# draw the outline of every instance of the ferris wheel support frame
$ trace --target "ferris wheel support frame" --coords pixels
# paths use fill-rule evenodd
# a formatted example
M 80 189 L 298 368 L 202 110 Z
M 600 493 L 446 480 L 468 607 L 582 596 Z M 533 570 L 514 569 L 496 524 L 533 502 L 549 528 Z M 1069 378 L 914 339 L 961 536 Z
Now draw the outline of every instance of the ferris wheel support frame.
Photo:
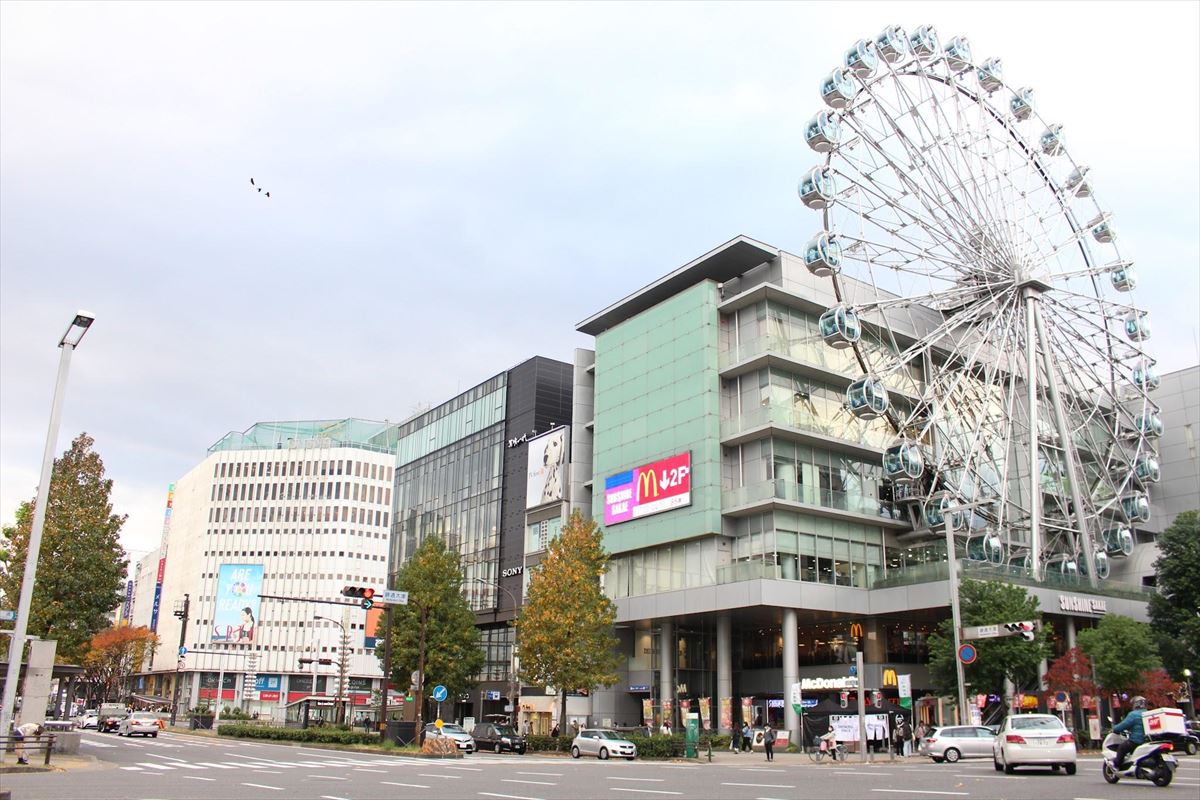
M 1031 575 L 1035 581 L 1040 581 L 1042 562 L 1040 482 L 1039 446 L 1037 442 L 1038 408 L 1036 349 L 1034 345 L 1036 338 L 1036 328 L 1034 309 L 1036 295 L 1032 287 L 1025 287 L 1024 293 L 1027 350 L 1026 354 L 1028 419 L 1030 434 L 1029 455 L 1030 555 Z
M 1079 484 L 1074 443 L 1067 426 L 1065 413 L 1063 409 L 1049 343 L 1035 292 L 1031 305 L 1046 373 L 1048 387 L 1057 430 L 1063 444 L 1063 458 L 1070 486 L 1075 519 L 1075 528 L 1087 567 L 1088 582 L 1092 589 L 1098 588 L 1097 567 L 1092 550 L 1091 537 L 1084 514 L 1084 506 Z M 1030 439 L 1037 448 L 1036 431 Z M 1037 481 L 1037 476 L 1031 476 L 1031 480 Z

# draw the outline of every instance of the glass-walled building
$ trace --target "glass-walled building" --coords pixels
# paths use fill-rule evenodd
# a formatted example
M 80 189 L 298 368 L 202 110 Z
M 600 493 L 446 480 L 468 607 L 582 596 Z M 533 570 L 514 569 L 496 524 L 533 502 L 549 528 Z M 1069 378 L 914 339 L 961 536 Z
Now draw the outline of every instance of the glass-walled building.
M 821 314 L 839 304 L 828 282 L 814 279 L 799 257 L 741 236 L 659 279 L 580 323 L 577 330 L 596 338 L 590 397 L 576 398 L 582 413 L 573 422 L 592 436 L 591 479 L 584 484 L 594 519 L 603 526 L 612 566 L 604 585 L 618 607 L 618 635 L 627 659 L 619 685 L 592 695 L 594 723 L 640 723 L 648 703 L 655 721 L 696 710 L 716 729 L 745 721 L 796 730 L 797 720 L 787 700 L 790 685 L 800 682 L 810 700 L 832 699 L 855 683 L 849 670 L 859 650 L 865 657 L 864 685 L 897 700 L 897 675 L 910 675 L 915 696 L 930 692 L 927 637 L 949 615 L 945 541 L 915 522 L 902 484 L 888 480 L 882 469 L 884 452 L 897 438 L 885 419 L 853 414 L 847 407 L 847 388 L 863 374 L 852 350 L 830 346 Z M 1110 611 L 1145 619 L 1144 594 L 1109 581 L 1097 594 L 1085 584 L 1029 584 L 1057 628 L 1056 648 L 1072 646 L 1076 630 Z M 917 408 L 926 383 L 919 362 L 884 376 L 888 398 L 896 408 Z M 966 551 L 956 553 L 970 577 L 1013 578 Z M 866 351 L 897 346 L 866 327 L 860 337 Z M 919 308 L 908 325 L 925 324 Z
M 464 575 L 463 591 L 475 612 L 485 659 L 475 694 L 455 707 L 454 718 L 509 712 L 513 699 L 514 631 L 511 625 L 524 595 L 525 557 L 531 526 L 527 519 L 531 481 L 537 483 L 535 526 L 542 525 L 551 536 L 551 511 L 564 501 L 568 470 L 565 432 L 571 428 L 573 365 L 536 356 L 399 425 L 394 482 L 393 520 L 387 584 L 394 587 L 397 572 L 428 536 L 439 536 L 461 555 Z M 536 689 L 521 693 L 521 708 L 534 703 Z M 531 467 L 531 451 L 535 446 L 542 471 L 535 475 Z

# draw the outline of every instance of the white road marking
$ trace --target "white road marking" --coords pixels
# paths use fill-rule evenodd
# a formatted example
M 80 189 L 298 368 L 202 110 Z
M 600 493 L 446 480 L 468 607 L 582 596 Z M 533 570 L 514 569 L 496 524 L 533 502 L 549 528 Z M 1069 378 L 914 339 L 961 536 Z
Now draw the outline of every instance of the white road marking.
M 82 741 L 83 744 L 93 746 L 99 748 L 114 748 L 118 745 L 110 744 L 105 742 L 101 742 L 89 740 L 86 739 Z
M 697 766 L 682 766 L 676 765 L 674 766 L 662 766 L 661 769 L 682 770 L 690 770 L 701 769 Z
M 606 776 L 607 779 L 612 780 L 632 781 L 639 782 L 663 782 L 665 779 L 651 778 L 623 777 L 617 776 Z
M 272 786 L 253 783 L 242 783 L 241 785 L 247 786 L 249 787 L 258 788 L 276 791 L 284 791 L 283 787 L 276 787 Z
M 352 771 L 365 772 L 376 773 L 381 774 L 385 774 L 388 772 L 385 770 L 366 768 L 360 767 L 352 769 Z
M 132 766 L 123 766 L 125 767 L 120 767 L 120 769 L 128 771 L 142 771 L 142 767 Z
M 610 787 L 610 791 L 651 794 L 668 795 L 681 795 L 682 793 L 677 791 L 657 790 L 616 787 Z
M 158 770 L 167 770 L 167 771 L 175 769 L 175 767 L 167 765 L 160 764 L 153 762 L 138 762 L 140 766 Z
M 782 773 L 787 771 L 782 769 L 762 768 L 739 768 L 743 771 L 767 772 L 776 773 Z
M 175 762 L 186 763 L 184 759 L 180 759 L 155 753 L 151 753 L 147 756 L 168 760 Z
M 517 771 L 516 774 L 525 775 L 549 777 L 562 777 L 563 773 L 535 772 L 521 771 Z
M 429 777 L 445 779 L 461 779 L 462 776 L 452 775 L 428 774 L 423 773 L 419 773 L 418 776 L 421 777 Z
M 509 800 L 540 800 L 539 798 L 535 798 L 505 794 L 488 792 L 479 792 L 478 794 L 482 796 L 501 798 L 505 798 Z
M 261 774 L 276 774 L 274 775 L 284 774 L 281 772 L 276 770 L 260 769 L 255 769 L 254 772 Z
M 923 795 L 941 795 L 964 796 L 969 796 L 968 792 L 935 791 L 926 789 L 918 790 L 890 789 L 872 789 L 873 792 L 892 793 L 918 794 Z
M 791 789 L 796 787 L 793 785 L 764 784 L 750 783 L 744 783 L 722 782 L 723 786 L 751 787 L 758 788 L 786 788 Z
M 539 785 L 556 786 L 558 783 L 552 782 L 518 779 L 502 779 L 501 782 L 524 784 Z
M 344 798 L 335 796 L 321 795 L 322 800 L 349 800 L 349 798 Z
M 211 782 L 217 780 L 214 778 L 198 776 L 192 776 L 188 775 L 182 777 L 189 779 L 203 781 L 207 781 Z
M 233 766 L 227 766 L 223 764 L 219 764 L 211 762 L 196 762 L 207 767 L 224 770 L 231 769 L 237 769 Z
M 426 789 L 431 788 L 427 785 L 405 783 L 389 781 L 381 781 L 380 784 L 412 788 L 419 788 Z
M 834 774 L 853 775 L 889 776 L 891 775 L 891 773 L 883 772 L 879 772 L 872 770 L 833 770 Z
M 320 775 L 311 775 L 311 774 L 307 777 L 318 779 L 334 780 L 343 781 L 348 780 L 348 778 L 336 776 Z

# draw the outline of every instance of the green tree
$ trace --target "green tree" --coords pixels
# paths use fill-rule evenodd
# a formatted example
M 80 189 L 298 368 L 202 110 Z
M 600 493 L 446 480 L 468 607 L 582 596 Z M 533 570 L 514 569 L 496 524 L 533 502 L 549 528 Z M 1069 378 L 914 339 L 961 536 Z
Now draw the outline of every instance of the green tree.
M 475 686 L 474 676 L 483 668 L 484 658 L 475 624 L 475 616 L 462 592 L 463 576 L 460 554 L 449 549 L 439 536 L 428 535 L 413 555 L 397 572 L 396 589 L 408 592 L 409 604 L 394 606 L 391 630 L 387 632 L 392 648 L 392 683 L 406 687 L 411 672 L 417 671 L 417 731 L 425 723 L 426 675 L 434 682 L 445 685 L 451 698 L 455 698 Z M 382 665 L 384 648 L 376 647 L 376 654 Z
M 560 722 L 565 724 L 567 692 L 615 684 L 620 660 L 613 628 L 616 614 L 615 606 L 600 587 L 600 578 L 607 571 L 608 556 L 603 547 L 603 534 L 594 522 L 574 512 L 557 538 L 548 546 L 544 560 L 532 572 L 527 600 L 517 622 L 521 679 L 529 684 L 555 686 L 560 692 Z
M 1178 515 L 1173 522 L 1157 539 L 1160 555 L 1154 564 L 1159 592 L 1150 597 L 1149 612 L 1164 664 L 1169 672 L 1177 679 L 1182 679 L 1182 669 L 1200 664 L 1200 511 L 1188 511 Z
M 978 653 L 977 661 L 964 667 L 966 680 L 975 692 L 1003 694 L 1004 682 L 1007 678 L 1019 689 L 1036 688 L 1038 664 L 1048 655 L 1049 628 L 1044 624 L 1032 643 L 1016 636 L 973 641 Z M 1022 587 L 1002 582 L 968 580 L 960 583 L 960 607 L 963 626 L 971 626 L 1040 619 L 1041 613 L 1037 600 Z M 947 694 L 957 694 L 957 685 L 952 620 L 944 620 L 929 638 L 929 668 L 935 689 Z
M 1160 666 L 1155 639 L 1149 626 L 1125 616 L 1112 614 L 1103 618 L 1095 628 L 1080 631 L 1077 637 L 1079 646 L 1092 661 L 1099 685 L 1108 692 L 1118 692 L 1134 690 L 1143 680 L 1143 673 Z
M 80 663 L 88 651 L 92 635 L 110 626 L 110 614 L 121 601 L 128 563 L 118 538 L 127 515 L 113 515 L 111 499 L 112 480 L 105 478 L 104 462 L 92 448 L 95 440 L 83 432 L 54 464 L 28 628 L 29 635 L 58 640 L 57 657 L 60 662 Z M 20 505 L 15 523 L 0 530 L 0 548 L 8 552 L 8 560 L 0 568 L 0 607 L 17 608 L 34 513 L 35 500 Z M 0 637 L 0 647 L 7 649 L 8 637 Z

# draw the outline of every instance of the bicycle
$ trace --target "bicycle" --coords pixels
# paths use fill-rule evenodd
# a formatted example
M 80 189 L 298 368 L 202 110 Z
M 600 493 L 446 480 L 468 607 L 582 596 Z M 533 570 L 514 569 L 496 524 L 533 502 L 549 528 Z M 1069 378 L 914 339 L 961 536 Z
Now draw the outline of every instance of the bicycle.
M 847 751 L 845 745 L 838 743 L 831 747 L 815 747 L 807 749 L 807 753 L 810 759 L 814 763 L 822 763 L 827 758 L 831 758 L 835 763 L 839 761 L 845 762 L 847 755 Z

